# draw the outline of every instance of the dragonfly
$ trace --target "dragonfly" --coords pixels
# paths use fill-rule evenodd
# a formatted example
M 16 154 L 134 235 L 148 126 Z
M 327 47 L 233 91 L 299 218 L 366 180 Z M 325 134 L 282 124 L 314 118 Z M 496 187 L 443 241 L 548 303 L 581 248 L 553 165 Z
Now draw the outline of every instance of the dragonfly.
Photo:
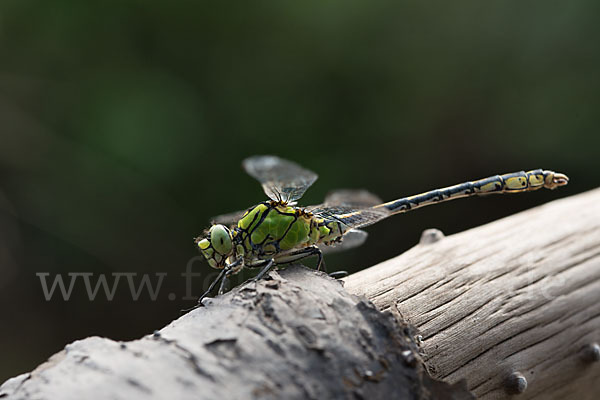
M 361 229 L 394 215 L 418 209 L 425 206 L 455 199 L 479 195 L 530 192 L 541 188 L 552 189 L 566 185 L 569 180 L 565 174 L 540 169 L 498 175 L 458 184 L 387 202 L 364 190 L 339 190 L 329 193 L 322 204 L 305 207 L 298 206 L 297 202 L 317 179 L 317 174 L 293 162 L 271 155 L 249 157 L 242 162 L 243 169 L 251 176 L 260 182 L 268 199 L 245 210 L 215 217 L 212 225 L 205 233 L 204 237 L 195 238 L 195 243 L 212 268 L 220 270 L 219 274 L 200 298 L 196 307 L 202 306 L 202 300 L 211 293 L 220 281 L 218 294 L 222 294 L 229 276 L 239 273 L 244 268 L 260 269 L 254 280 L 258 281 L 274 267 L 313 256 L 317 257 L 317 270 L 324 268 L 323 253 L 330 249 L 343 250 L 363 244 L 368 234 Z

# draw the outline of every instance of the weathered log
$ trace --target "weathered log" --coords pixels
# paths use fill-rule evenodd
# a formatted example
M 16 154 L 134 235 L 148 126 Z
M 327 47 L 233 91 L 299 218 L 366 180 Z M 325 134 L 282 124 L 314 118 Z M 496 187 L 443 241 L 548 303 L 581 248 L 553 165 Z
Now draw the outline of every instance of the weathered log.
M 154 334 L 132 342 L 116 342 L 109 339 L 94 337 L 75 342 L 30 373 L 21 375 L 6 382 L 0 388 L 0 399 L 128 399 L 363 399 L 472 399 L 464 388 L 435 381 L 429 377 L 424 369 L 409 327 L 398 323 L 391 313 L 380 313 L 373 305 L 347 293 L 340 283 L 318 272 L 297 266 L 279 272 L 272 272 L 269 277 L 257 283 L 250 282 L 210 301 L 208 306 L 190 312 Z
M 422 351 L 431 374 L 455 384 L 465 378 L 470 389 L 483 398 L 506 398 L 520 392 L 519 398 L 558 399 L 593 399 L 600 388 L 600 337 L 600 189 L 533 209 L 478 228 L 445 238 L 435 234 L 425 234 L 422 243 L 399 257 L 346 278 L 346 289 L 321 274 L 297 267 L 271 274 L 271 279 L 247 284 L 213 300 L 211 305 L 179 318 L 157 334 L 123 344 L 106 339 L 90 338 L 73 343 L 31 373 L 11 379 L 0 386 L 0 398 L 14 399 L 195 398 L 464 398 L 467 394 L 457 386 L 449 387 L 431 380 L 423 372 L 409 328 L 390 316 L 394 314 L 417 326 L 422 336 Z M 392 313 L 382 313 L 347 292 L 364 295 L 380 309 Z
M 600 188 L 589 192 L 554 202 L 448 237 L 430 232 L 423 235 L 422 243 L 400 256 L 347 277 L 345 287 L 347 291 L 367 297 L 381 310 L 394 310 L 420 331 L 425 360 L 433 376 L 451 383 L 465 378 L 470 390 L 481 399 L 501 399 L 520 392 L 519 399 L 597 399 L 600 394 L 600 252 Z

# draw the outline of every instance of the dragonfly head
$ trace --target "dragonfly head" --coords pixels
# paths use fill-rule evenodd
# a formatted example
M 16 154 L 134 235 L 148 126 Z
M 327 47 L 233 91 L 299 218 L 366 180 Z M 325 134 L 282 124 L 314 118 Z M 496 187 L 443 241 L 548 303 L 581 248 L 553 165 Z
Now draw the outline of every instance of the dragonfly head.
M 233 247 L 231 231 L 226 226 L 219 224 L 215 224 L 209 229 L 207 237 L 202 239 L 198 238 L 196 242 L 201 252 L 207 260 L 210 266 L 221 270 L 225 265 L 227 258 L 233 254 Z

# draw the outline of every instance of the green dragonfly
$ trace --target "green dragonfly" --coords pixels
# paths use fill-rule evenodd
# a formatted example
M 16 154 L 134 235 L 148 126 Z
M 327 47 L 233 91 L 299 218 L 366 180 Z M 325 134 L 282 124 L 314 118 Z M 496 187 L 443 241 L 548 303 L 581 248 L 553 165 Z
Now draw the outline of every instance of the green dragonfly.
M 275 156 L 266 155 L 247 158 L 241 163 L 246 172 L 260 182 L 269 200 L 257 204 L 244 211 L 216 217 L 205 237 L 196 238 L 195 243 L 211 267 L 222 271 L 197 302 L 202 306 L 202 301 L 220 281 L 219 295 L 223 292 L 228 277 L 246 268 L 261 268 L 254 280 L 260 279 L 274 266 L 287 263 L 311 256 L 317 256 L 317 271 L 324 267 L 322 252 L 328 249 L 345 249 L 362 244 L 368 235 L 360 229 L 393 215 L 457 198 L 498 193 L 516 193 L 536 190 L 542 188 L 553 189 L 568 184 L 568 177 L 564 174 L 540 169 L 494 176 L 470 182 L 463 183 L 384 203 L 376 196 L 364 190 L 341 190 L 330 193 L 322 204 L 308 207 L 297 206 L 296 202 L 317 179 L 317 174 L 294 163 Z

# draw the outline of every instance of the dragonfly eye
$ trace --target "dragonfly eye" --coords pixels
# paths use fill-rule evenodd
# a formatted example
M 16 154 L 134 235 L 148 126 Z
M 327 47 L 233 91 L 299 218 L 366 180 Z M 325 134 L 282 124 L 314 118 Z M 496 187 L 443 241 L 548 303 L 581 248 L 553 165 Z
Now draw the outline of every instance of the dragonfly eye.
M 221 224 L 217 224 L 212 226 L 209 232 L 209 239 L 212 246 L 216 252 L 224 256 L 228 256 L 231 254 L 233 246 L 232 245 L 232 239 L 231 234 L 228 228 Z

